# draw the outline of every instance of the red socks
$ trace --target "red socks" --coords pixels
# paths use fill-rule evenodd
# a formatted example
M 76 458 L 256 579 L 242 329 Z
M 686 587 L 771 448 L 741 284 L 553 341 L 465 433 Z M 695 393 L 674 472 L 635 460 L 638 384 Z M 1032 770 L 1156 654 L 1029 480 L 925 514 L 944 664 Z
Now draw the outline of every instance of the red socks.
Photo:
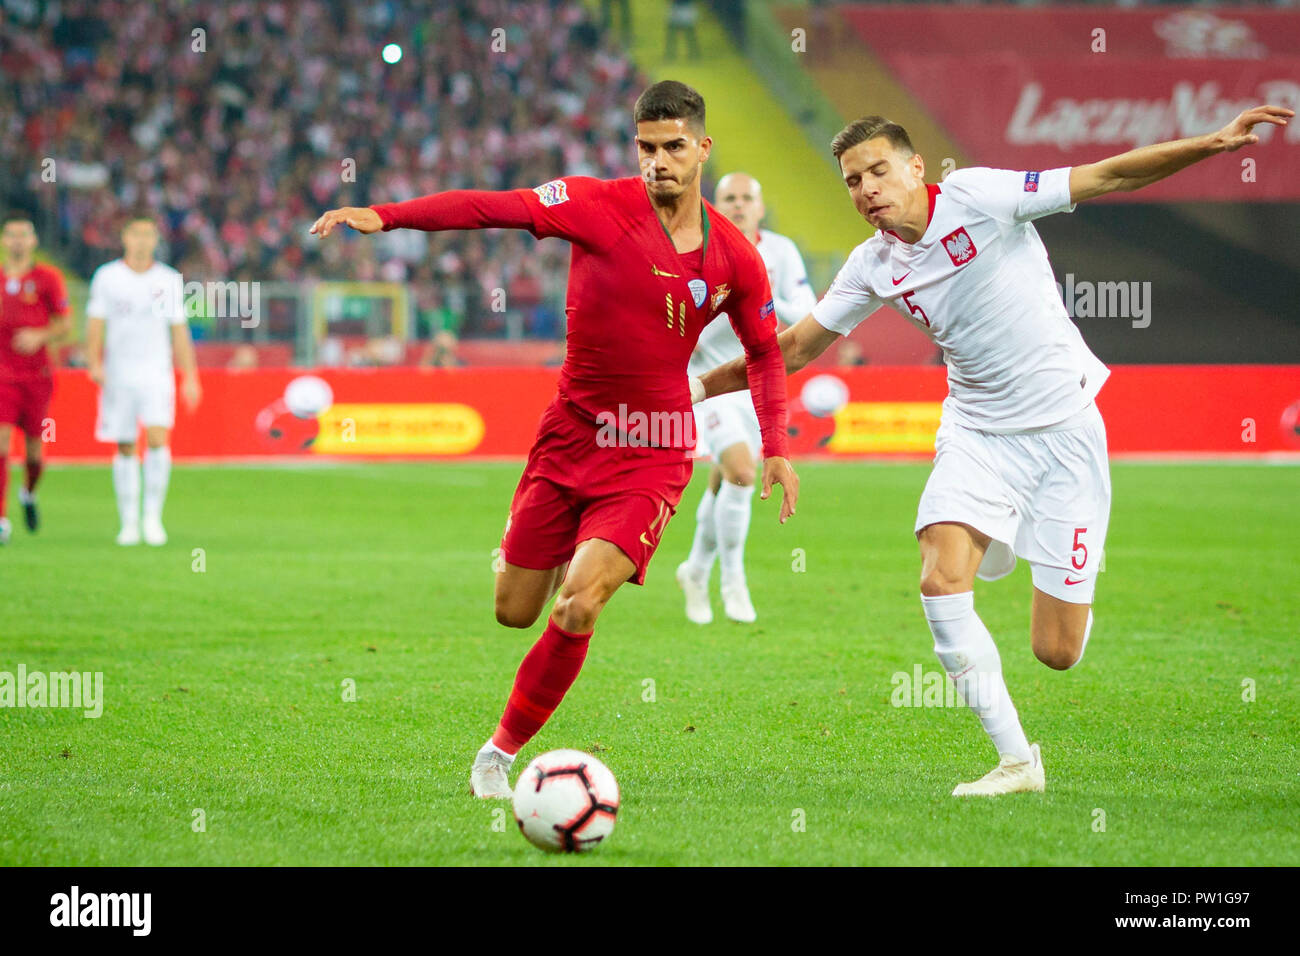
M 561 629 L 549 618 L 545 631 L 521 662 L 510 697 L 498 727 L 492 737 L 492 743 L 506 753 L 515 754 L 535 735 L 551 716 L 577 677 L 585 658 L 591 634 L 574 634 Z

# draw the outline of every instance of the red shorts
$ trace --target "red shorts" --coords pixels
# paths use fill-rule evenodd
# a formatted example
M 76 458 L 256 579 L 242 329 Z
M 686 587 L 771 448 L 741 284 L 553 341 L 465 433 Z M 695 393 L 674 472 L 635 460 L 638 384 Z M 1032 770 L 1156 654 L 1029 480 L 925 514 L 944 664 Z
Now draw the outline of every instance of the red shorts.
M 580 416 L 565 399 L 557 397 L 542 415 L 536 439 L 514 496 L 502 544 L 502 555 L 509 564 L 532 569 L 550 569 L 570 561 L 579 543 L 595 537 L 608 541 L 620 548 L 637 567 L 630 580 L 636 584 L 644 584 L 647 566 L 692 474 L 692 466 L 686 451 L 651 447 L 601 447 L 597 442 L 598 426 Z
M 29 437 L 40 436 L 47 417 L 53 390 L 53 378 L 33 378 L 21 380 L 0 381 L 0 424 L 16 425 Z

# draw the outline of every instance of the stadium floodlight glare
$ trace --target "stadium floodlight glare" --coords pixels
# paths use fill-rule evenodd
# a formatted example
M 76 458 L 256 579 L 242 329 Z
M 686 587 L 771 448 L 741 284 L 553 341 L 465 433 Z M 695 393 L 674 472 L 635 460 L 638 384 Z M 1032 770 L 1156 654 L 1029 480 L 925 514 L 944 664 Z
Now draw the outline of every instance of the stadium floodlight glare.
M 403 54 L 402 49 L 397 43 L 389 43 L 384 46 L 382 52 L 382 57 L 385 63 L 392 64 L 398 63 L 401 59 Z

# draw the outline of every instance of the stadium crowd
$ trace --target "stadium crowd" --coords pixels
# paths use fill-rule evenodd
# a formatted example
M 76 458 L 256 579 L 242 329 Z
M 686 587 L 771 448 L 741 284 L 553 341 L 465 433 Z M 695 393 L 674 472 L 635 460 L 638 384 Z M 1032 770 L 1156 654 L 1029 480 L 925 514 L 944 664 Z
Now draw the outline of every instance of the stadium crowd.
M 326 0 L 282 0 L 268 3 L 99 0 L 2 0 L 4 42 L 0 44 L 0 170 L 6 201 L 34 211 L 43 238 L 81 277 L 120 253 L 119 228 L 127 213 L 145 209 L 156 215 L 165 240 L 163 254 L 190 281 L 296 281 L 308 278 L 409 280 L 424 339 L 446 329 L 460 336 L 562 335 L 567 244 L 502 231 L 429 234 L 399 231 L 375 239 L 319 244 L 306 235 L 314 216 L 331 207 L 391 201 L 454 188 L 501 189 L 535 185 L 561 175 L 621 176 L 636 171 L 629 138 L 630 106 L 645 81 L 581 3 L 568 0 L 523 4 L 499 0 L 330 2 Z M 386 43 L 400 44 L 403 56 L 391 65 L 380 57 Z M 506 314 L 489 307 L 494 289 L 506 289 Z

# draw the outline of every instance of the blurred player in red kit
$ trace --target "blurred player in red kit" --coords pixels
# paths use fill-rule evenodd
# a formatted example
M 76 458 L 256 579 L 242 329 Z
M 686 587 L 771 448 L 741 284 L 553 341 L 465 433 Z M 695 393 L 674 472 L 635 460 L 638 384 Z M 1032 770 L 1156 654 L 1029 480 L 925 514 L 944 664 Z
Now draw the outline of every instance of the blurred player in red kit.
M 26 472 L 19 494 L 28 531 L 36 532 L 39 522 L 35 492 L 43 467 L 43 432 L 53 391 L 50 346 L 66 336 L 72 324 L 64 280 L 56 268 L 33 261 L 38 239 L 32 219 L 24 213 L 10 213 L 0 225 L 0 243 L 3 247 L 3 286 L 0 290 L 0 546 L 10 541 L 11 523 L 6 516 L 8 469 L 7 457 L 14 425 L 25 434 Z
M 573 243 L 567 299 L 567 350 L 555 399 L 543 414 L 534 446 L 514 496 L 502 544 L 504 564 L 495 581 L 496 617 L 505 626 L 530 628 L 558 590 L 545 632 L 524 658 L 497 730 L 479 752 L 471 771 L 471 790 L 481 798 L 510 798 L 508 771 L 517 753 L 549 719 L 580 671 L 597 616 L 623 582 L 644 583 L 646 568 L 692 474 L 689 453 L 694 444 L 692 404 L 703 388 L 688 378 L 687 364 L 700 332 L 716 316 L 725 311 L 742 342 L 763 444 L 763 498 L 775 483 L 782 484 L 781 522 L 794 512 L 799 484 L 787 457 L 785 372 L 775 335 L 776 321 L 765 265 L 752 243 L 701 197 L 700 174 L 711 148 L 702 96 L 686 85 L 668 80 L 647 88 L 635 105 L 636 138 L 642 176 L 604 181 L 582 176 L 559 178 L 530 190 L 445 192 L 404 202 L 326 212 L 311 229 L 324 238 L 340 223 L 367 234 L 394 228 L 437 230 L 500 227 L 526 229 L 537 237 L 561 237 Z

